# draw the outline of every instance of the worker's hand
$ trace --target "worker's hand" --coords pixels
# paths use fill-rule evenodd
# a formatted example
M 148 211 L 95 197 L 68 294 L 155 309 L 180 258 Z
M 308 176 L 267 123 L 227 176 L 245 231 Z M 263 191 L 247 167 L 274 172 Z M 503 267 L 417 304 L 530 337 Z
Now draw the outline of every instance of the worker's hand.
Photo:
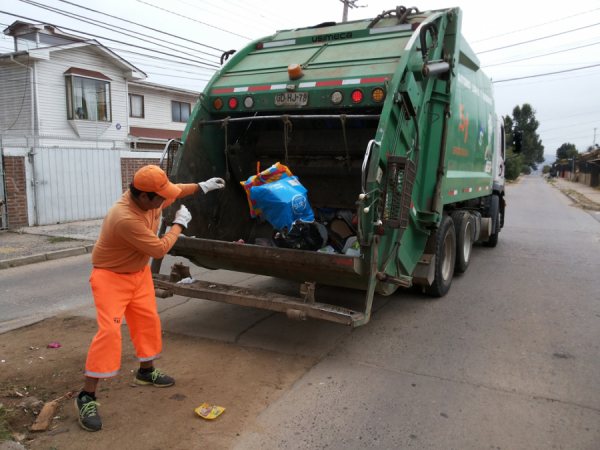
M 210 191 L 218 189 L 224 189 L 225 187 L 225 182 L 223 179 L 219 178 L 212 178 L 208 180 L 207 181 L 198 183 L 198 184 L 205 194 L 209 192 Z
M 189 222 L 190 222 L 192 218 L 191 214 L 187 208 L 183 205 L 181 205 L 180 209 L 176 212 L 175 219 L 173 223 L 173 224 L 177 224 L 181 225 L 184 229 L 186 229 Z

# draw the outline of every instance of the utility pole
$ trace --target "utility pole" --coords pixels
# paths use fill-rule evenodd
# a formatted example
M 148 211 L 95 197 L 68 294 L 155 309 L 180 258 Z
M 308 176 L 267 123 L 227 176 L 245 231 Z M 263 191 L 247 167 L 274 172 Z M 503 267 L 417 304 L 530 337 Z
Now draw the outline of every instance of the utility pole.
M 367 6 L 369 5 L 356 5 L 357 0 L 339 0 L 344 4 L 343 17 L 342 22 L 347 22 L 348 20 L 348 8 L 362 8 Z
M 592 150 L 594 150 L 596 145 L 596 132 L 597 128 L 594 128 L 594 138 L 593 143 Z

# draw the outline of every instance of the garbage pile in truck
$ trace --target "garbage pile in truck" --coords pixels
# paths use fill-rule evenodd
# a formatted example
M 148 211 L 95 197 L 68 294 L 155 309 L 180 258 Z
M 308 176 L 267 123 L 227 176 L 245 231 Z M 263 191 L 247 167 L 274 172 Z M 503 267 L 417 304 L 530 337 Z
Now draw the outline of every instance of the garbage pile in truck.
M 353 211 L 333 208 L 312 208 L 308 202 L 307 191 L 296 176 L 284 165 L 278 162 L 261 172 L 257 163 L 257 174 L 240 183 L 246 191 L 251 216 L 260 220 L 264 219 L 274 227 L 273 238 L 257 238 L 254 244 L 282 248 L 361 256 L 356 230 L 357 218 Z

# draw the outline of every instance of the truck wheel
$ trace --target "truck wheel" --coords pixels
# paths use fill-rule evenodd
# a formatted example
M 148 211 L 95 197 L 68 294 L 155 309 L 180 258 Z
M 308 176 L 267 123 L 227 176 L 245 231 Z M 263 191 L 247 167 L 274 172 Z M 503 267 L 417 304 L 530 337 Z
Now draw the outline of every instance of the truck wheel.
M 451 217 L 444 215 L 437 233 L 435 268 L 435 278 L 432 285 L 425 287 L 425 293 L 431 296 L 438 297 L 442 297 L 447 294 L 451 285 L 456 259 L 456 237 L 454 224 Z
M 500 200 L 499 196 L 494 194 L 491 199 L 490 213 L 492 218 L 492 228 L 493 234 L 491 234 L 488 241 L 483 243 L 484 246 L 492 248 L 497 246 L 501 225 L 500 204 Z
M 454 271 L 454 273 L 463 273 L 467 270 L 470 260 L 474 233 L 473 224 L 469 213 L 465 211 L 455 211 L 451 216 L 455 227 L 456 241 L 456 261 Z
M 499 232 L 500 228 L 501 227 L 497 226 L 496 232 L 490 235 L 488 240 L 487 242 L 483 242 L 483 246 L 491 248 L 493 248 L 497 246 L 499 238 Z M 500 215 L 498 211 L 496 219 L 496 222 L 499 226 Z
M 494 248 L 498 243 L 498 235 L 500 231 L 498 228 L 494 234 L 490 234 L 490 237 L 487 242 L 483 242 L 483 246 L 486 247 Z M 496 216 L 496 223 L 501 218 Z M 499 213 L 498 212 L 498 216 L 501 214 Z

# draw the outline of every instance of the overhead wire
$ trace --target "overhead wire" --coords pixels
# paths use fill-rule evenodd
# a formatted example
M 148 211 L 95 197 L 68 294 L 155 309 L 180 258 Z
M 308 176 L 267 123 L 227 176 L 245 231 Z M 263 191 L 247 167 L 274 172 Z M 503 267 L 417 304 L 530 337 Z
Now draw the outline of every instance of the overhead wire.
M 581 122 L 574 124 L 561 127 L 556 127 L 551 129 L 547 129 L 537 130 L 537 132 L 546 132 L 563 129 L 566 128 L 570 128 L 582 125 L 588 125 L 594 123 L 599 124 L 600 126 L 600 118 L 598 119 L 593 121 L 587 122 Z
M 29 0 L 17 0 L 23 3 L 53 12 L 53 13 L 65 16 L 71 18 L 114 32 L 155 45 L 160 45 L 166 49 L 173 50 L 211 63 L 215 62 L 195 55 L 190 55 L 176 48 L 171 47 L 151 41 L 123 31 L 117 31 L 103 25 L 99 25 L 93 22 L 106 23 L 93 19 L 89 19 L 83 16 L 56 8 L 48 6 Z M 206 52 L 187 47 L 185 48 L 215 57 L 219 57 Z M 107 24 L 106 25 L 122 29 L 123 28 Z M 140 33 L 140 35 L 147 36 Z
M 157 32 L 163 34 L 182 40 L 202 46 L 221 52 L 225 51 L 214 47 L 192 40 L 160 30 L 151 27 L 129 20 L 106 13 L 84 6 L 71 2 L 67 0 L 57 0 L 63 3 L 69 4 L 86 10 L 109 17 L 117 19 L 122 21 L 128 23 Z
M 596 76 L 600 75 L 599 71 L 594 73 L 582 75 L 578 75 L 567 77 L 560 78 L 549 80 L 544 80 L 527 83 L 522 83 L 507 85 L 503 87 L 510 87 L 528 85 L 551 82 L 560 81 L 569 79 L 580 78 L 591 76 Z M 504 86 L 500 86 L 498 87 L 502 87 Z
M 32 0 L 18 0 L 31 5 L 49 10 L 58 14 L 71 16 L 76 19 L 91 23 L 96 26 L 107 29 L 111 31 L 116 32 L 139 39 L 145 42 L 149 42 L 155 45 L 162 45 L 138 37 L 138 36 L 119 31 L 116 31 L 108 27 L 116 28 L 120 30 L 133 31 L 122 27 L 84 16 L 57 8 L 45 5 L 35 2 Z M 141 33 L 138 30 L 136 33 L 142 36 L 147 37 L 152 39 L 181 47 L 190 50 L 217 58 L 221 55 L 216 55 L 166 40 Z M 101 26 L 91 22 L 90 21 L 96 22 L 105 26 Z M 173 50 L 180 51 L 179 49 L 175 49 Z M 167 48 L 173 48 L 164 46 Z M 197 57 L 203 59 L 205 58 Z
M 599 67 L 600 65 L 600 64 L 596 64 L 590 66 L 582 67 L 566 70 L 541 74 L 522 77 L 515 78 L 496 81 L 493 82 L 494 84 L 504 82 L 517 80 L 530 78 L 534 78 L 543 76 L 547 76 L 555 74 L 563 73 L 581 70 L 594 67 Z
M 201 3 L 212 6 L 214 8 L 224 11 L 229 14 L 237 16 L 242 17 L 247 20 L 247 16 L 238 13 L 216 5 L 205 0 L 200 0 Z M 175 0 L 190 6 L 191 6 L 200 10 L 205 11 L 218 16 L 224 17 L 218 14 L 217 14 L 212 11 L 204 9 L 181 0 Z M 257 25 L 266 26 L 272 26 L 271 24 L 257 23 Z M 236 20 L 236 22 L 248 26 L 248 22 L 240 22 Z M 259 28 L 253 27 L 251 27 L 257 29 Z M 231 18 L 228 19 L 231 20 Z
M 192 61 L 200 64 L 209 65 L 215 67 L 219 66 L 212 65 L 192 59 L 183 57 L 182 56 L 174 55 L 154 49 L 152 49 L 134 44 L 129 43 L 102 36 L 79 30 L 78 30 L 63 26 L 57 26 L 57 27 L 65 30 L 74 31 L 74 32 L 84 34 L 106 40 L 133 47 L 138 48 L 145 50 L 189 61 Z M 0 14 L 1 13 L 29 20 L 36 22 L 44 23 L 46 22 L 34 18 L 28 17 L 5 11 L 0 10 Z
M 504 46 L 479 52 L 476 52 L 477 55 L 495 51 L 512 47 L 529 43 L 542 40 L 561 35 L 589 28 L 600 25 L 600 23 L 594 24 L 578 28 L 555 34 L 543 37 L 530 40 Z M 20 0 L 23 1 L 25 0 Z
M 200 21 L 180 14 L 158 6 L 152 4 L 141 0 L 135 0 L 139 2 L 155 8 L 186 19 L 192 21 L 217 29 L 236 36 L 241 37 L 245 39 L 252 40 L 251 38 L 237 34 L 228 30 L 211 25 L 205 22 Z
M 275 14 L 271 11 L 266 11 L 262 9 L 255 5 L 251 5 L 244 1 L 240 0 L 237 1 L 240 3 L 245 4 L 250 6 L 254 8 L 255 10 L 269 13 L 271 16 L 283 19 L 289 24 L 292 26 L 296 26 L 291 22 L 290 22 L 288 18 L 283 18 L 280 16 Z M 230 4 L 235 7 L 241 7 L 241 8 L 246 10 L 247 11 L 252 12 L 252 10 L 247 8 L 244 8 L 237 4 L 232 3 L 230 0 L 223 0 L 226 2 Z M 254 13 L 266 19 L 268 19 L 264 16 L 260 15 L 259 11 Z
M 510 64 L 516 62 L 532 59 L 538 58 L 551 55 L 560 53 L 577 49 L 591 46 L 600 44 L 600 41 L 580 46 L 556 51 L 540 55 L 532 56 L 515 60 L 507 61 L 499 63 L 491 64 L 482 66 L 482 68 L 487 68 L 501 65 Z
M 594 11 L 600 10 L 600 8 L 594 8 L 596 9 L 589 10 L 584 12 L 554 20 L 554 21 L 547 22 L 517 30 L 490 37 L 478 40 L 479 41 L 473 41 L 472 44 L 492 39 L 499 37 L 502 37 L 507 35 L 516 33 L 534 28 L 557 22 L 582 15 L 587 14 Z

